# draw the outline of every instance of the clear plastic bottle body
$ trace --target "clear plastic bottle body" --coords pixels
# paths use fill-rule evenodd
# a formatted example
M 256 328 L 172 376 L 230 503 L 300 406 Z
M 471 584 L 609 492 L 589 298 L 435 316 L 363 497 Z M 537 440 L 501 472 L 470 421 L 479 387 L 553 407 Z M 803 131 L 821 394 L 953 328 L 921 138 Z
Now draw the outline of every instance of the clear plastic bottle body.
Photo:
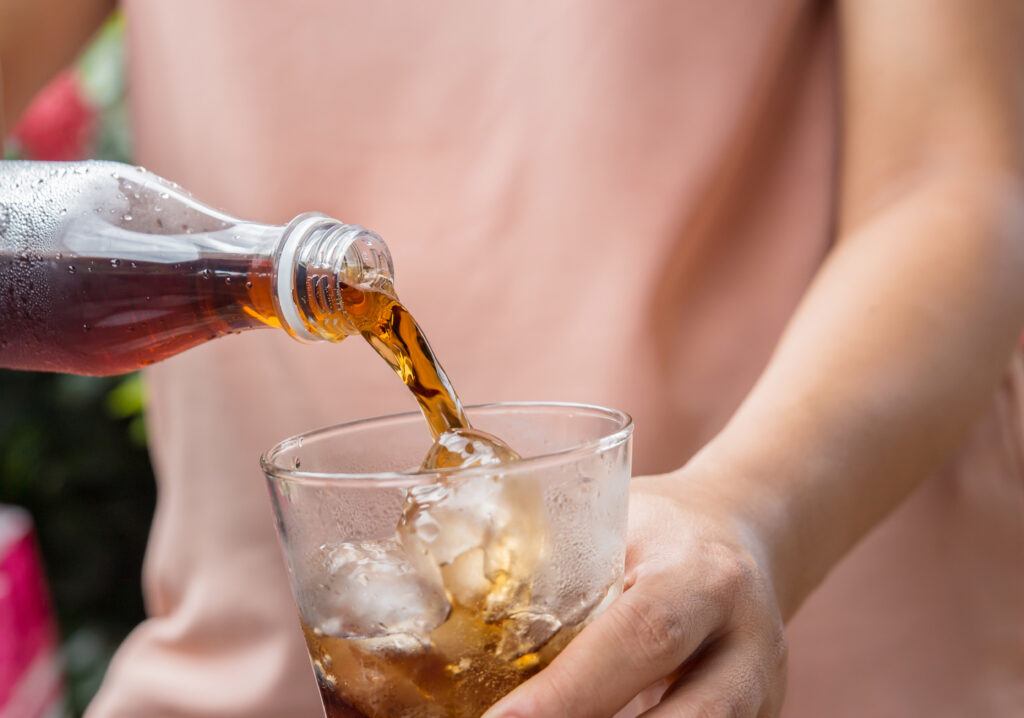
M 145 366 L 222 335 L 260 327 L 281 327 L 297 338 L 338 340 L 353 332 L 339 303 L 329 323 L 309 312 L 340 291 L 339 283 L 369 283 L 389 288 L 393 269 L 384 243 L 371 232 L 318 215 L 303 215 L 284 227 L 242 221 L 199 203 L 181 188 L 139 168 L 108 162 L 68 163 L 2 162 L 0 166 L 0 367 L 112 375 Z

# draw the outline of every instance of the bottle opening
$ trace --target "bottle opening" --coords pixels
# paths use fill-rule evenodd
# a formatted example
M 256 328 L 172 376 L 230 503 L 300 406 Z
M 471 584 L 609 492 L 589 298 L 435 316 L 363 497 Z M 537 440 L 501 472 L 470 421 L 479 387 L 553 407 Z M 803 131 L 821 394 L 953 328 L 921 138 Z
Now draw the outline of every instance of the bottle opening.
M 275 270 L 275 295 L 278 311 L 285 329 L 295 338 L 306 341 L 337 340 L 357 332 L 346 314 L 343 292 L 348 287 L 373 289 L 390 293 L 393 289 L 393 263 L 386 245 L 379 235 L 358 225 L 349 225 L 321 214 L 309 213 L 295 218 L 285 230 L 276 253 Z

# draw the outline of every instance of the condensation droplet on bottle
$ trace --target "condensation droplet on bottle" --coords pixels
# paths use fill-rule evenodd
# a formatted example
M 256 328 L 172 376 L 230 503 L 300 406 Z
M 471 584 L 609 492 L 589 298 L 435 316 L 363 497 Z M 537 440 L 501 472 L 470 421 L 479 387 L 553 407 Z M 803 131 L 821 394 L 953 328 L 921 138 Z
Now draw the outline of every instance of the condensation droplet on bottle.
M 151 301 L 151 296 L 147 295 L 146 297 L 145 295 L 145 301 Z
M 134 199 L 138 199 L 137 200 L 141 198 L 141 196 L 139 192 L 134 192 L 133 195 Z
M 133 220 L 133 216 L 130 214 L 126 214 L 122 216 L 122 220 L 126 222 L 129 222 Z
M 166 192 L 163 192 L 159 194 L 160 198 L 165 200 L 170 198 L 170 194 Z
M 208 279 L 211 275 L 209 268 L 205 268 L 200 271 L 201 276 Z
M 68 274 L 73 274 L 77 271 L 74 265 L 68 265 L 67 270 Z
M 225 284 L 231 284 L 231 277 L 225 277 Z
M 252 289 L 253 285 L 254 284 L 250 281 L 246 281 L 245 284 L 245 288 L 248 289 Z
M 131 261 L 130 264 L 131 268 L 137 268 L 138 265 L 137 264 L 135 261 Z
M 119 267 L 120 263 L 120 260 L 115 258 L 111 258 L 110 261 L 111 266 L 115 268 Z
M 154 205 L 154 212 L 158 213 L 162 212 L 162 206 L 160 205 Z
M 55 259 L 59 261 L 60 260 L 61 260 L 63 255 L 62 254 L 61 252 L 57 252 L 55 255 Z
M 301 461 L 299 457 L 295 457 L 293 461 L 293 465 L 294 469 L 298 470 L 301 466 Z
M 89 324 L 83 322 L 82 327 L 83 331 L 86 332 L 90 331 L 91 328 Z

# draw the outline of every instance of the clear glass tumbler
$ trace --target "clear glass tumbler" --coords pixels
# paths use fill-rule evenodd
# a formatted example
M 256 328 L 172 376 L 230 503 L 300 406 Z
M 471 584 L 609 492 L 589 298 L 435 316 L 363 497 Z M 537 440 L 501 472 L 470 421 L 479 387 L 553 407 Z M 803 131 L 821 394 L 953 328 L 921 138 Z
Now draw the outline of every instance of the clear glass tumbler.
M 328 718 L 477 717 L 518 684 L 547 665 L 577 632 L 622 591 L 633 424 L 627 414 L 594 406 L 551 403 L 506 403 L 470 407 L 466 412 L 474 427 L 505 439 L 524 459 L 507 465 L 425 471 L 418 469 L 432 442 L 419 412 L 354 422 L 287 439 L 263 455 L 279 533 L 312 662 Z

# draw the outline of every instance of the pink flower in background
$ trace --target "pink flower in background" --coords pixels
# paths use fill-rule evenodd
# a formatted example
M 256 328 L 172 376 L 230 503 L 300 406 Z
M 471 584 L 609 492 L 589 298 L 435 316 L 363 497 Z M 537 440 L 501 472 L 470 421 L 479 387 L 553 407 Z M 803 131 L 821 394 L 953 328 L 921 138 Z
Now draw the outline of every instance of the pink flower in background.
M 31 519 L 24 510 L 0 506 L 0 716 L 14 718 L 40 718 L 57 715 L 57 707 L 61 700 L 61 682 L 56 650 L 56 635 L 51 617 L 46 585 L 36 548 Z
M 36 96 L 11 134 L 19 145 L 23 156 L 30 159 L 54 161 L 83 159 L 90 154 L 96 121 L 96 113 L 84 99 L 76 74 L 71 71 L 66 71 L 57 77 Z

